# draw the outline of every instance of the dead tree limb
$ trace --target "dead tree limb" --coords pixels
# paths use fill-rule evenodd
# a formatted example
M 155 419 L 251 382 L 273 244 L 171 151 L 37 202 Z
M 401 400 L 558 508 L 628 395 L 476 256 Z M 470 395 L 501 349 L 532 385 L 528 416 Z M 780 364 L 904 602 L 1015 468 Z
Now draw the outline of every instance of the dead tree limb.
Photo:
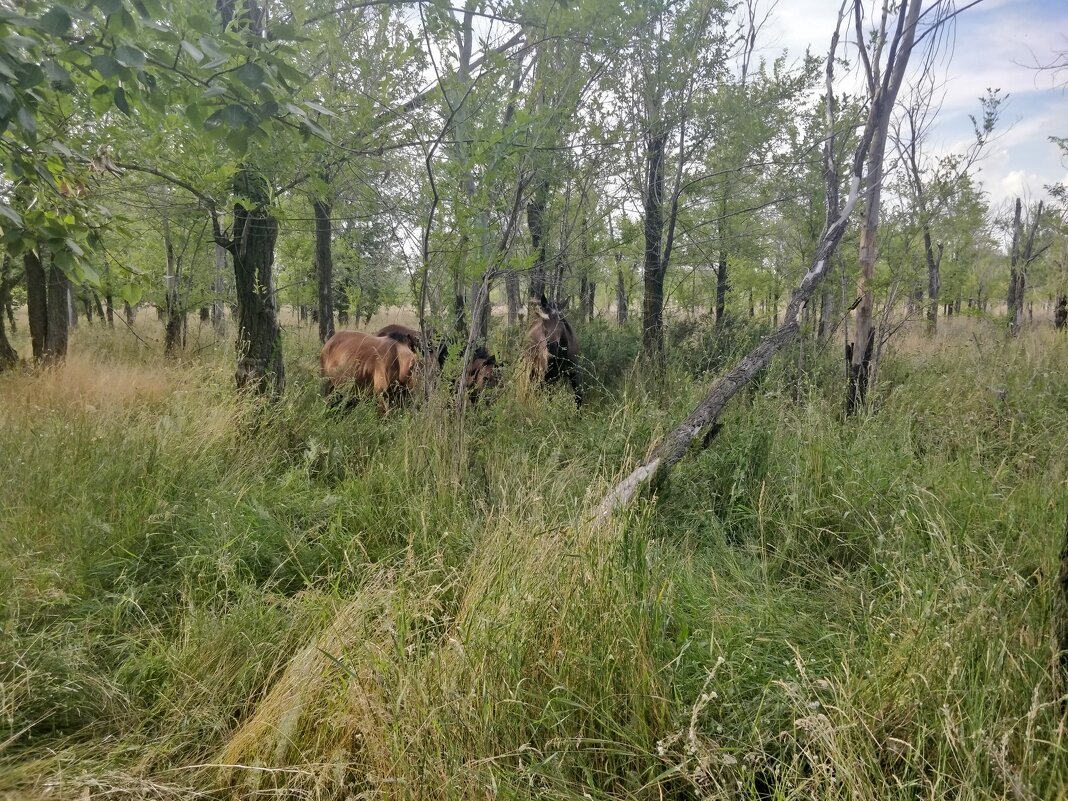
M 728 372 L 713 384 L 708 394 L 681 424 L 668 434 L 651 455 L 610 490 L 597 508 L 593 524 L 602 525 L 609 520 L 614 512 L 627 506 L 644 488 L 654 485 L 684 456 L 691 444 L 705 428 L 716 423 L 729 401 L 750 381 L 766 367 L 774 356 L 789 344 L 799 333 L 799 315 L 825 275 L 830 261 L 846 229 L 850 217 L 859 200 L 870 149 L 878 133 L 884 131 L 893 100 L 881 83 L 873 82 L 867 118 L 853 157 L 848 194 L 843 204 L 839 202 L 839 173 L 835 158 L 835 106 L 833 89 L 835 56 L 843 22 L 853 6 L 853 0 L 845 0 L 841 6 L 826 63 L 826 123 L 828 132 L 824 144 L 824 171 L 827 213 L 825 227 L 810 268 L 792 294 L 781 325 L 764 339 Z M 911 43 L 915 34 L 915 13 L 909 15 L 909 24 L 899 26 L 891 43 L 892 67 L 886 71 L 895 75 L 898 84 L 911 50 Z

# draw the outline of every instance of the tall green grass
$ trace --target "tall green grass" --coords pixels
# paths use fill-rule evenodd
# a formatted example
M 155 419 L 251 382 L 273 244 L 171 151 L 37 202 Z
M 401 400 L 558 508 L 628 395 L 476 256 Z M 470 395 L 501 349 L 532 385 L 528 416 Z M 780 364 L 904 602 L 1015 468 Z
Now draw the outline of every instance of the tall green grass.
M 165 363 L 119 334 L 79 329 L 68 366 L 48 373 L 0 375 L 0 792 L 70 797 L 355 798 L 760 799 L 1065 798 L 1068 774 L 1065 710 L 1052 682 L 1049 610 L 1056 553 L 1064 531 L 1068 393 L 1065 342 L 1039 331 L 1018 342 L 889 355 L 870 414 L 843 421 L 838 366 L 829 351 L 787 356 L 731 407 L 712 446 L 689 456 L 659 491 L 606 528 L 592 527 L 589 514 L 613 479 L 691 407 L 706 383 L 750 334 L 738 332 L 699 364 L 687 355 L 654 372 L 637 362 L 637 332 L 598 325 L 585 337 L 590 402 L 577 413 L 566 389 L 545 395 L 510 386 L 493 406 L 472 408 L 460 424 L 442 399 L 380 417 L 369 403 L 344 412 L 327 410 L 315 393 L 314 344 L 303 332 L 289 340 L 289 389 L 277 405 L 233 395 L 228 351 L 208 349 L 182 362 Z M 678 338 L 678 354 L 705 350 L 713 333 L 699 328 Z

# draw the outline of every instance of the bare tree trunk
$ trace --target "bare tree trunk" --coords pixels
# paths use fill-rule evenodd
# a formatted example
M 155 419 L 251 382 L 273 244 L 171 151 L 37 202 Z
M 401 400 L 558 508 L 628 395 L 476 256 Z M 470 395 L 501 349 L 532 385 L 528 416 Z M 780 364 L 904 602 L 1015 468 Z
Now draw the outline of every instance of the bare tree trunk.
M 516 271 L 510 269 L 505 272 L 504 276 L 507 306 L 507 317 L 509 327 L 514 326 L 518 322 L 521 305 L 519 280 Z
M 1022 207 L 1022 200 L 1018 197 L 1015 202 L 1013 229 L 1010 254 L 1010 272 L 1007 299 L 1007 314 L 1010 335 L 1017 336 L 1019 329 L 1018 308 L 1022 301 L 1022 294 L 1020 290 L 1020 239 L 1022 231 L 1022 223 L 1021 219 Z
M 182 346 L 182 315 L 179 308 L 180 303 L 179 294 L 179 280 L 176 257 L 170 233 L 168 213 L 164 206 L 162 222 L 166 264 L 165 279 L 165 326 L 164 353 L 170 357 Z
M 1057 330 L 1064 330 L 1068 324 L 1068 294 L 1059 294 L 1057 300 L 1054 316 L 1054 325 Z
M 832 318 L 834 314 L 834 299 L 833 286 L 829 280 L 823 284 L 821 296 L 820 312 L 817 330 L 817 340 L 824 343 L 830 337 L 832 330 Z
M 1035 237 L 1040 224 L 1044 201 L 1039 201 L 1034 220 L 1031 225 L 1021 252 L 1020 246 L 1023 233 L 1023 222 L 1021 218 L 1022 201 L 1017 197 L 1015 208 L 1011 252 L 1010 275 L 1008 298 L 1008 309 L 1009 329 L 1011 336 L 1017 336 L 1022 326 L 1026 287 L 1026 275 L 1028 267 L 1037 256 L 1034 252 Z
M 925 223 L 923 227 L 923 237 L 925 257 L 928 269 L 928 286 L 927 290 L 929 302 L 927 312 L 927 326 L 928 332 L 933 334 L 937 329 L 937 314 L 941 283 L 940 278 L 940 264 L 944 249 L 942 242 L 937 245 L 937 254 L 932 246 L 932 241 L 929 226 Z
M 874 337 L 872 318 L 874 297 L 872 291 L 881 200 L 883 162 L 891 113 L 904 76 L 904 68 L 910 57 L 921 6 L 920 0 L 904 0 L 898 7 L 897 31 L 889 52 L 886 75 L 880 75 L 878 57 L 885 43 L 882 39 L 876 43 L 875 71 L 866 52 L 862 50 L 872 107 L 870 119 L 874 119 L 870 149 L 866 155 L 868 196 L 860 231 L 858 293 L 862 298 L 857 310 L 855 343 L 851 353 L 846 409 L 848 414 L 854 414 L 866 401 L 871 356 Z M 861 28 L 860 5 L 855 5 L 857 28 Z
M 214 255 L 213 298 L 211 309 L 211 317 L 213 330 L 217 340 L 225 339 L 227 335 L 226 312 L 224 300 L 225 292 L 225 278 L 227 267 L 226 261 L 228 252 L 225 247 L 216 242 Z M 214 214 L 217 224 L 221 227 L 218 216 Z
M 315 252 L 314 256 L 318 290 L 319 318 L 319 338 L 321 343 L 325 343 L 334 333 L 333 294 L 332 229 L 332 206 L 322 199 L 316 199 L 313 203 L 315 223 Z M 325 174 L 322 179 L 327 180 Z
M 0 264 L 0 373 L 18 363 L 18 355 L 8 339 L 4 321 L 3 310 L 10 310 L 11 291 L 18 279 L 13 268 L 10 256 L 6 252 Z M 8 319 L 13 321 L 13 317 L 9 312 Z
M 104 269 L 106 286 L 104 298 L 105 306 L 105 315 L 108 327 L 113 330 L 114 328 L 114 302 L 112 292 L 112 288 L 109 269 L 105 258 L 104 265 Z
M 547 253 L 547 244 L 544 227 L 544 216 L 548 198 L 548 179 L 542 179 L 536 185 L 526 207 L 527 221 L 531 239 L 531 245 L 535 255 L 535 259 L 530 276 L 528 299 L 536 302 L 545 292 L 546 265 Z
M 617 272 L 616 302 L 617 310 L 617 321 L 620 326 L 627 324 L 629 311 L 625 280 L 622 264 L 622 254 L 617 254 L 616 258 Z
M 38 252 L 32 249 L 23 254 L 24 270 L 26 279 L 28 315 L 33 361 L 37 363 L 47 362 L 47 350 L 46 346 L 48 322 L 48 286 L 47 275 Z
M 70 323 L 73 306 L 70 283 L 65 273 L 49 258 L 50 264 L 48 271 L 47 298 L 47 326 L 45 340 L 45 362 L 61 362 L 67 354 Z
M 79 317 L 74 288 L 68 278 L 66 281 L 65 303 L 67 315 L 68 335 L 70 329 L 77 328 Z
M 660 356 L 663 350 L 663 305 L 664 267 L 662 256 L 664 176 L 663 176 L 665 140 L 663 133 L 654 132 L 649 134 L 647 142 L 644 196 L 644 233 L 645 253 L 643 273 L 644 294 L 643 299 L 643 344 L 646 354 Z
M 726 234 L 725 228 L 726 224 L 727 204 L 726 191 L 724 194 L 721 203 L 719 220 L 717 226 L 719 241 L 719 257 L 716 269 L 716 286 L 715 321 L 717 326 L 722 325 L 725 317 L 726 297 L 730 287 L 728 273 L 728 264 Z
M 473 282 L 471 287 L 472 309 L 472 322 L 477 333 L 477 341 L 484 343 L 488 335 L 489 320 L 491 311 L 489 294 L 492 289 L 491 284 L 487 286 L 485 299 L 475 307 L 474 301 L 481 289 L 485 278 L 485 273 L 482 278 Z

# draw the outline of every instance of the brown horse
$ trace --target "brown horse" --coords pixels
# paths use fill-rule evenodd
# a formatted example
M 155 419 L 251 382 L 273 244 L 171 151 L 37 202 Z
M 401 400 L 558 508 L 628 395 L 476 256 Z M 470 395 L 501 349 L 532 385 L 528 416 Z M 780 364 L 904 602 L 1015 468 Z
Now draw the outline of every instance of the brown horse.
M 484 390 L 491 389 L 498 386 L 500 382 L 500 366 L 495 357 L 483 347 L 479 346 L 474 352 L 467 368 L 464 378 L 464 385 L 473 398 L 478 398 Z
M 578 361 L 580 350 L 578 339 L 572 327 L 563 314 L 563 308 L 549 302 L 543 294 L 532 316 L 532 323 L 528 331 L 527 355 L 531 365 L 531 377 L 535 383 L 553 384 L 562 375 L 567 377 L 574 392 L 576 405 L 581 406 L 583 398 Z
M 323 395 L 329 397 L 336 391 L 354 390 L 372 391 L 377 398 L 381 411 L 385 412 L 390 401 L 413 388 L 417 378 L 417 357 L 411 348 L 389 337 L 378 337 L 351 331 L 338 331 L 323 346 L 320 356 Z
M 422 335 L 419 330 L 399 324 L 389 324 L 377 331 L 375 336 L 382 337 L 388 337 L 404 344 L 417 354 L 421 355 L 423 351 Z M 439 367 L 443 367 L 448 353 L 447 344 L 443 341 L 434 346 L 433 341 L 433 335 L 431 334 L 430 352 L 435 354 Z

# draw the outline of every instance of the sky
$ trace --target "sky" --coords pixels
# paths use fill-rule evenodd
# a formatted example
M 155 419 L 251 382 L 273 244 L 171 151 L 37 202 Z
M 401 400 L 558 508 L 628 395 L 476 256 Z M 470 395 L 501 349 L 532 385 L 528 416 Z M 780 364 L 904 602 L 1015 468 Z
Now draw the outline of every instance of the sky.
M 942 108 L 930 135 L 930 147 L 935 154 L 962 152 L 974 138 L 969 114 L 981 116 L 980 98 L 988 88 L 1000 88 L 1008 96 L 993 140 L 979 165 L 979 177 L 995 205 L 1019 196 L 1036 199 L 1046 197 L 1043 185 L 1068 182 L 1068 160 L 1048 138 L 1052 135 L 1068 137 L 1068 68 L 1057 75 L 1035 70 L 1036 63 L 1051 63 L 1056 53 L 1068 51 L 1068 0 L 987 0 L 958 14 L 947 57 L 940 64 Z M 801 55 L 810 44 L 814 54 L 825 57 L 841 0 L 779 0 L 767 25 L 762 53 L 770 59 L 787 50 L 790 56 Z

